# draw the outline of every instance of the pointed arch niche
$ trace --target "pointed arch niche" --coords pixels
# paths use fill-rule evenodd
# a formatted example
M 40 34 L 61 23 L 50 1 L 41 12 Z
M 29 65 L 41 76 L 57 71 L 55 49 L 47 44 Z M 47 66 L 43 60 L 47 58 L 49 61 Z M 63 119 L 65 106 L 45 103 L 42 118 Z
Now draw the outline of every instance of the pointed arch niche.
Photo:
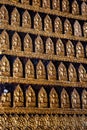
M 20 15 L 17 9 L 18 8 L 14 8 L 11 15 L 11 25 L 14 26 L 20 26 Z
M 0 9 L 0 24 L 4 24 L 4 25 L 9 23 L 9 16 L 8 11 L 4 5 L 2 5 Z
M 46 54 L 51 54 L 49 55 L 54 54 L 54 45 L 52 40 L 50 39 L 52 38 L 48 38 L 46 41 Z
M 34 66 L 30 59 L 29 59 L 26 64 L 25 67 L 25 78 L 29 78 L 30 79 L 34 78 Z
M 84 50 L 83 46 L 81 42 L 78 42 L 76 46 L 76 57 L 79 58 L 84 58 Z
M 78 81 L 77 80 L 77 75 L 75 67 L 71 64 L 70 65 L 68 70 L 69 80 L 69 81 L 74 82 Z
M 61 93 L 61 108 L 70 108 L 70 105 L 69 96 L 66 90 L 65 91 L 64 87 Z
M 69 0 L 62 0 L 62 11 L 65 12 L 69 13 Z
M 84 37 L 86 37 L 87 39 L 87 22 L 85 22 L 83 26 L 83 31 Z
M 13 107 L 23 107 L 24 105 L 24 97 L 23 92 L 20 86 L 18 85 L 15 90 L 14 92 L 13 99 Z
M 42 7 L 45 8 L 50 8 L 50 0 L 42 0 Z
M 64 23 L 64 33 L 68 35 L 72 35 L 72 26 L 69 20 L 67 18 Z
M 30 85 L 26 91 L 26 107 L 35 107 L 36 105 L 36 98 L 35 93 L 31 86 Z
M 40 7 L 41 3 L 40 4 L 40 0 L 32 0 L 32 5 L 35 6 Z
M 27 10 L 23 13 L 22 18 L 22 26 L 27 28 L 31 28 L 31 18 L 29 12 Z
M 36 30 L 40 30 L 38 31 L 42 30 L 42 20 L 39 14 L 37 12 L 34 18 L 34 29 Z
M 71 100 L 72 108 L 76 109 L 74 108 L 80 108 L 80 97 L 76 89 L 74 89 L 71 95 Z
M 87 4 L 84 2 L 82 2 L 81 9 L 81 13 L 83 16 L 87 16 Z
M 46 77 L 45 67 L 41 60 L 40 60 L 37 65 L 36 70 L 37 79 L 45 79 Z
M 14 77 L 17 78 L 15 77 L 19 78 L 23 77 L 23 67 L 21 62 L 19 58 L 16 58 L 13 64 L 13 77 Z
M 9 36 L 8 34 L 5 30 L 1 33 L 0 38 L 0 50 L 6 50 L 10 49 Z
M 10 65 L 9 60 L 5 57 L 7 56 L 3 56 L 0 62 L 0 75 L 3 76 L 10 76 Z
M 65 54 L 65 52 L 64 45 L 61 39 L 58 39 L 56 45 L 56 54 L 59 56 L 64 56 Z
M 51 60 L 47 66 L 47 68 L 48 80 L 56 80 L 56 69 L 53 63 L 52 64 Z
M 2 94 L 0 100 L 1 107 L 11 107 L 11 93 L 7 92 L 8 93 L 5 92 L 3 93 Z
M 74 57 L 75 56 L 74 47 L 71 41 L 69 39 L 66 45 L 66 52 L 68 57 Z
M 54 27 L 55 33 L 61 33 L 62 35 L 62 29 L 63 31 L 62 26 L 62 22 L 60 18 L 58 17 L 57 17 L 54 22 Z
M 38 95 L 38 107 L 41 108 L 47 108 L 48 104 L 47 94 L 45 89 L 42 87 L 39 92 Z
M 80 11 L 79 13 L 79 5 L 77 1 L 78 0 L 74 0 L 72 4 L 72 14 L 77 15 L 79 15 Z
M 84 65 L 80 65 L 78 71 L 79 77 L 79 81 L 82 82 L 86 81 L 86 77 L 85 79 L 86 75 L 86 71 L 84 67 L 82 66 Z
M 52 3 L 52 8 L 55 10 L 60 11 L 60 0 L 53 0 Z
M 46 15 L 45 19 L 44 20 L 44 31 L 48 32 L 52 32 L 52 21 L 49 16 L 50 15 Z
M 44 53 L 44 47 L 42 38 L 40 36 L 37 36 L 36 40 L 35 38 L 35 52 L 38 53 Z
M 50 92 L 49 99 L 50 97 L 50 108 L 58 108 L 59 106 L 59 102 L 58 95 L 55 89 L 53 87 Z
M 59 80 L 63 81 L 67 81 L 67 71 L 65 65 L 61 62 L 58 68 L 58 72 Z
M 87 91 L 84 89 L 82 93 L 82 107 L 83 109 L 87 109 Z
M 12 40 L 12 50 L 15 51 L 21 51 L 21 41 L 20 37 L 16 31 L 13 35 Z
M 28 52 L 32 52 L 33 50 L 32 40 L 29 34 L 26 34 L 24 38 L 24 51 Z
M 74 24 L 74 35 L 78 37 L 82 36 L 82 33 L 81 26 L 77 20 L 76 20 Z

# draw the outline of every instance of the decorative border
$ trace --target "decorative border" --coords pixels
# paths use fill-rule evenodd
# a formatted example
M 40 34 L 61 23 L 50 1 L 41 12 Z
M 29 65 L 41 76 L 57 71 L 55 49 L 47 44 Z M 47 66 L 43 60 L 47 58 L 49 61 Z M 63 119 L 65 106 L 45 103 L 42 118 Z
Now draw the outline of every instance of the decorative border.
M 5 83 L 9 83 L 10 85 L 10 83 L 25 84 L 40 85 L 44 86 L 43 85 L 49 86 L 48 85 L 52 86 L 50 85 L 57 86 L 70 87 L 74 87 L 77 88 L 75 87 L 83 88 L 87 88 L 87 82 L 72 82 L 66 81 L 52 80 L 47 80 L 41 79 L 43 80 L 33 79 L 29 79 L 25 78 L 27 79 L 23 78 L 19 78 L 9 77 L 0 76 L 0 82 L 1 84 Z
M 74 15 L 69 13 L 65 13 L 57 10 L 49 9 L 45 9 L 41 7 L 37 7 L 30 5 L 26 5 L 25 3 L 25 5 L 20 3 L 12 2 L 5 0 L 1 0 L 0 3 L 1 4 L 5 4 L 15 6 L 19 8 L 21 8 L 34 11 L 35 12 L 39 12 L 53 15 L 62 16 L 63 17 L 75 19 L 82 20 L 86 21 L 87 19 L 87 17 L 80 15 Z
M 47 37 L 60 38 L 64 39 L 71 40 L 83 41 L 87 42 L 87 38 L 83 37 L 79 37 L 72 35 L 61 34 L 53 32 L 49 32 L 41 31 L 29 28 L 25 28 L 21 27 L 17 26 L 19 27 L 15 26 L 17 27 L 9 25 L 0 25 L 0 29 L 9 30 L 19 32 L 28 33 L 36 35 L 39 35 Z
M 27 114 L 5 114 L 5 113 L 0 115 L 0 128 L 3 130 L 7 129 L 10 130 L 14 130 L 18 129 L 23 130 L 79 130 L 77 129 L 82 130 L 86 130 L 87 128 L 87 116 L 85 115 L 81 115 L 79 116 L 75 114 L 73 115 L 65 115 L 67 114 L 59 115 L 54 115 L 50 114 L 52 115 L 45 114 L 47 115 L 40 114 L 42 115 L 36 114 L 29 115 Z
M 7 55 L 20 57 L 31 58 L 36 58 L 40 59 L 44 60 L 42 59 L 47 60 L 52 60 L 59 61 L 64 62 L 62 61 L 69 62 L 78 63 L 82 63 L 87 64 L 87 59 L 85 58 L 79 58 L 73 57 L 61 56 L 55 55 L 43 54 L 32 52 L 19 51 L 15 51 L 9 50 L 3 51 L 3 47 L 0 51 L 0 56 L 2 54 L 3 55 Z
M 4 114 L 3 113 L 9 114 L 10 112 L 10 114 L 14 113 L 21 114 L 79 114 L 77 115 L 81 114 L 79 115 L 83 114 L 87 114 L 87 109 L 77 109 L 63 108 L 65 109 L 59 108 L 52 108 L 54 109 L 50 108 L 29 108 L 21 107 L 17 108 L 19 107 L 14 108 L 8 107 L 4 108 L 6 107 L 2 107 L 1 109 L 0 107 L 0 114 Z

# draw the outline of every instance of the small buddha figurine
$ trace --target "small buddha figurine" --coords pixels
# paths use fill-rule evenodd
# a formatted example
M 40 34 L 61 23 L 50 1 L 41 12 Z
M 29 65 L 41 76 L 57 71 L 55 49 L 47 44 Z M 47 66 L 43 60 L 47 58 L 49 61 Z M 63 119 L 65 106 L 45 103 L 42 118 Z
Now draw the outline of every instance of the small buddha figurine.
M 55 108 L 59 107 L 58 95 L 54 88 L 53 87 L 50 93 L 50 108 Z
M 16 33 L 15 32 L 12 38 L 12 50 L 15 51 L 21 51 L 21 40 L 18 34 Z
M 35 107 L 36 105 L 36 100 L 35 93 L 32 87 L 30 85 L 26 91 L 26 107 Z
M 46 42 L 46 54 L 54 54 L 54 46 L 53 42 L 49 37 Z
M 38 97 L 38 107 L 41 108 L 46 108 L 48 105 L 47 94 L 44 88 L 42 87 L 39 92 Z
M 72 27 L 69 21 L 69 20 L 66 19 L 64 23 L 64 33 L 70 35 L 72 35 Z
M 62 0 L 62 11 L 65 12 L 69 12 L 69 1 L 67 0 Z
M 52 8 L 55 10 L 60 11 L 60 0 L 56 0 L 52 1 Z
M 63 88 L 61 95 L 61 108 L 69 108 L 70 106 L 69 100 L 69 96 L 66 90 L 64 89 Z
M 81 27 L 78 21 L 76 20 L 74 24 L 74 35 L 78 37 L 81 36 L 82 36 L 82 32 Z
M 77 80 L 77 76 L 76 71 L 73 65 L 71 63 L 68 70 L 69 77 L 69 81 L 74 82 L 78 81 Z
M 31 28 L 31 19 L 30 15 L 27 10 L 26 10 L 22 16 L 22 26 L 27 28 Z
M 29 60 L 28 60 L 25 66 L 25 78 L 29 79 L 27 78 L 32 79 L 34 78 L 34 68 L 33 63 Z
M 84 58 L 84 49 L 81 43 L 82 42 L 78 42 L 76 46 L 76 57 L 79 58 Z
M 82 107 L 83 109 L 87 109 L 87 91 L 84 89 L 82 93 Z
M 24 51 L 27 52 L 32 52 L 33 50 L 32 40 L 30 36 L 28 35 L 30 34 L 26 34 L 25 38 L 24 39 Z
M 54 29 L 56 33 L 62 33 L 62 24 L 61 19 L 57 17 L 55 20 L 55 22 Z
M 13 103 L 13 107 L 23 107 L 24 105 L 24 101 L 23 92 L 19 85 L 18 85 L 15 90 L 14 92 Z
M 1 5 L 0 14 L 0 24 L 4 24 L 4 25 L 9 23 L 9 16 L 8 11 L 4 5 L 2 7 Z
M 35 40 L 35 52 L 38 53 L 44 53 L 44 48 L 42 39 L 39 35 Z
M 11 25 L 14 26 L 19 26 L 20 24 L 20 15 L 17 9 L 15 7 L 11 15 Z
M 32 2 L 33 6 L 40 7 L 40 0 L 32 0 Z
M 72 4 L 72 14 L 77 15 L 79 14 L 79 6 L 76 0 L 74 0 Z
M 82 16 L 87 16 L 87 4 L 84 2 L 82 2 L 81 8 L 81 12 Z
M 65 54 L 64 45 L 62 41 L 60 40 L 62 39 L 59 39 L 56 44 L 56 54 L 59 56 L 64 56 Z
M 72 93 L 71 99 L 72 103 L 72 108 L 80 108 L 80 98 L 78 93 L 75 88 Z
M 45 69 L 44 65 L 41 60 L 40 60 L 38 64 L 37 63 L 36 71 L 37 75 L 37 79 L 45 79 L 46 77 Z
M 67 81 L 67 73 L 66 68 L 62 62 L 59 66 L 58 70 L 59 80 L 63 81 Z
M 84 36 L 85 37 L 87 38 L 87 22 L 85 22 L 83 26 L 83 30 Z
M 50 60 L 50 62 L 47 67 L 48 75 L 48 80 L 56 80 L 56 70 L 54 65 Z
M 50 8 L 50 0 L 43 0 L 42 2 L 42 6 L 45 8 Z
M 68 41 L 66 47 L 66 52 L 68 57 L 72 57 L 75 56 L 74 47 L 71 41 Z
M 48 32 L 52 32 L 52 22 L 49 16 L 48 15 L 45 17 L 44 24 L 44 31 Z

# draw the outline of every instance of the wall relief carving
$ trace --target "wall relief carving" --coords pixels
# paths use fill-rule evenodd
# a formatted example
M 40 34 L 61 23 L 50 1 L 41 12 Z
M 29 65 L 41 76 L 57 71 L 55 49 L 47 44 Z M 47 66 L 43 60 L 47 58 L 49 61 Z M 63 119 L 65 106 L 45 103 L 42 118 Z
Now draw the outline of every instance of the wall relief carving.
M 34 91 L 32 87 L 30 85 L 26 91 L 26 107 L 35 107 L 36 105 L 36 96 Z
M 18 78 L 24 77 L 23 76 L 23 69 L 22 64 L 19 58 L 16 58 L 13 64 L 13 77 Z
M 37 79 L 45 79 L 46 77 L 45 67 L 41 60 L 40 60 L 37 65 L 36 70 Z
M 56 69 L 53 63 L 50 61 L 47 67 L 48 80 L 56 80 Z
M 34 77 L 34 66 L 30 59 L 29 59 L 26 64 L 25 67 L 25 78 L 29 79 L 33 79 Z
M 15 90 L 14 92 L 13 101 L 13 107 L 23 107 L 24 105 L 24 100 L 23 91 L 19 85 L 18 85 Z
M 65 65 L 61 62 L 58 68 L 58 72 L 59 80 L 62 81 L 67 81 L 67 71 Z
M 17 9 L 18 8 L 14 8 L 11 15 L 11 25 L 17 27 L 15 26 L 20 26 L 20 15 Z
M 45 89 L 42 87 L 39 92 L 38 97 L 38 107 L 41 108 L 47 108 L 48 104 L 47 94 Z
M 22 18 L 22 26 L 26 28 L 31 28 L 31 17 L 28 11 L 27 10 L 23 13 Z
M 32 40 L 29 34 L 26 34 L 24 38 L 24 51 L 27 52 L 32 52 L 33 50 Z

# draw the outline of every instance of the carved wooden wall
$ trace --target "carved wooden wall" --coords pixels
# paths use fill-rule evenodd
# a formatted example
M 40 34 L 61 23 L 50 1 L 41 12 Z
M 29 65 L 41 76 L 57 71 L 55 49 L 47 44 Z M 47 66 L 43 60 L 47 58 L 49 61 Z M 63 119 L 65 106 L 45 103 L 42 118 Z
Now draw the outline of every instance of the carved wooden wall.
M 52 0 L 2 0 L 0 3 L 0 129 L 3 130 L 53 130 L 87 130 L 87 1 L 85 0 Z

